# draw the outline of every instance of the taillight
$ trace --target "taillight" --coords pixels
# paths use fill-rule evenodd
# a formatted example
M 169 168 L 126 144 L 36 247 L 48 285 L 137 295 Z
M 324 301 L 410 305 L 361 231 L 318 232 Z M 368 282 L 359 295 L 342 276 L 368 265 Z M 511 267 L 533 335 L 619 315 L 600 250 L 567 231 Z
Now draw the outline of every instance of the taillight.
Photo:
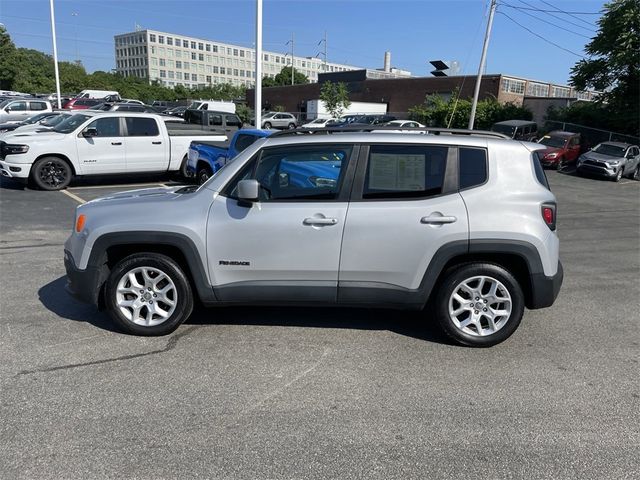
M 557 208 L 555 203 L 546 203 L 541 205 L 541 210 L 542 218 L 549 228 L 553 231 L 556 229 L 556 214 Z

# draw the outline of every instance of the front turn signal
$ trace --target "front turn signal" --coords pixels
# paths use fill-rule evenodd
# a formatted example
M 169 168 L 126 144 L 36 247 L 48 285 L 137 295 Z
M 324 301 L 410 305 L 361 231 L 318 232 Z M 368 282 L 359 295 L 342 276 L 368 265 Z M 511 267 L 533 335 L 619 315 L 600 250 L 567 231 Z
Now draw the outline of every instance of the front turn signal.
M 86 217 L 84 214 L 80 214 L 77 218 L 75 228 L 77 233 L 80 233 L 83 229 L 85 225 Z

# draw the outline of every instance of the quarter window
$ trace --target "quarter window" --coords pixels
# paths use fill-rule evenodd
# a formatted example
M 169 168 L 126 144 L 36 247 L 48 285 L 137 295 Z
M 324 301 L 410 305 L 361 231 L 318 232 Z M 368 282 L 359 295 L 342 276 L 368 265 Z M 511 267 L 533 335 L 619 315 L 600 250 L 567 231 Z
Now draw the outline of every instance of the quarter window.
M 127 136 L 158 136 L 159 132 L 158 127 L 156 121 L 152 118 L 142 118 L 128 117 L 125 119 L 127 128 Z
M 364 199 L 387 198 L 420 198 L 442 194 L 448 148 L 437 146 L 397 146 L 377 145 L 371 147 L 368 160 L 363 195 Z
M 462 189 L 468 188 L 482 184 L 487 180 L 487 157 L 486 150 L 474 148 L 459 148 L 459 188 Z

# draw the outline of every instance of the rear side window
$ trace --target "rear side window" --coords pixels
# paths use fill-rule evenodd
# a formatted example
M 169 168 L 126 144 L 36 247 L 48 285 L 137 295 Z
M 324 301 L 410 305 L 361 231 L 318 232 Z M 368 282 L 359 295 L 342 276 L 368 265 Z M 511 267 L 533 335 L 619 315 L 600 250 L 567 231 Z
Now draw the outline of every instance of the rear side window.
M 227 126 L 234 126 L 241 127 L 241 123 L 240 119 L 237 116 L 233 115 L 226 115 L 225 117 Z
M 30 110 L 35 111 L 47 110 L 47 104 L 43 102 L 29 102 Z
M 126 121 L 127 131 L 127 136 L 158 136 L 159 132 L 158 127 L 156 121 L 152 118 L 140 118 L 128 117 L 124 120 Z
M 546 175 L 542 166 L 540 158 L 543 153 L 537 152 L 532 153 L 532 160 L 536 177 L 539 183 L 549 190 L 550 188 L 547 180 Z
M 442 194 L 448 148 L 436 146 L 371 145 L 367 167 L 363 195 L 364 199 L 421 198 Z
M 238 153 L 242 152 L 256 141 L 259 137 L 251 135 L 243 134 L 239 134 L 236 140 L 236 149 Z
M 220 115 L 211 115 L 209 118 L 209 125 L 212 126 L 221 126 L 222 124 L 222 116 Z
M 487 178 L 487 152 L 483 149 L 461 147 L 459 150 L 459 189 L 465 189 L 480 185 L 486 182 Z

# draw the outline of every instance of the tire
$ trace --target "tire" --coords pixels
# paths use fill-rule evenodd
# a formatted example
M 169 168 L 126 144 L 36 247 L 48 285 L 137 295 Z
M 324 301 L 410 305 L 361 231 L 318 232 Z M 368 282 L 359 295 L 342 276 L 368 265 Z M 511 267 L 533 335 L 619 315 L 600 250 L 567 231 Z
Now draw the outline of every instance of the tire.
M 623 167 L 620 167 L 618 171 L 614 177 L 613 176 L 613 181 L 615 182 L 619 182 L 623 176 L 624 175 L 624 171 Z
M 197 172 L 196 178 L 196 182 L 200 185 L 204 184 L 212 175 L 211 169 L 207 166 L 202 166 L 204 167 L 199 168 Z
M 44 157 L 35 162 L 31 170 L 31 179 L 36 186 L 40 189 L 50 191 L 60 190 L 66 188 L 69 184 L 73 176 L 72 170 L 69 164 L 63 159 L 56 157 Z
M 511 273 L 499 265 L 487 263 L 469 263 L 450 269 L 437 292 L 435 303 L 436 316 L 444 332 L 456 342 L 462 345 L 473 347 L 490 347 L 502 342 L 511 336 L 520 324 L 523 315 L 525 299 L 520 285 Z M 506 312 L 502 315 L 493 315 L 493 321 L 488 317 L 496 311 Z M 491 295 L 491 289 L 495 284 L 495 294 Z M 484 285 L 479 283 L 484 278 Z
M 190 179 L 187 172 L 188 156 L 187 158 L 186 154 L 182 161 L 179 172 L 180 177 L 184 180 L 188 180 Z
M 639 164 L 634 171 L 632 178 L 637 181 L 640 181 L 640 164 Z
M 138 253 L 121 260 L 110 273 L 105 290 L 105 303 L 107 311 L 116 324 L 128 333 L 145 336 L 155 336 L 169 334 L 188 318 L 192 311 L 194 302 L 192 291 L 186 275 L 175 261 L 165 255 L 153 253 Z M 137 284 L 132 283 L 131 275 L 135 276 Z
M 297 126 L 293 123 L 291 123 L 288 125 L 288 129 L 295 129 L 296 127 Z
M 266 129 L 270 129 L 272 128 L 272 124 L 270 122 L 266 122 L 263 124 L 263 128 Z

